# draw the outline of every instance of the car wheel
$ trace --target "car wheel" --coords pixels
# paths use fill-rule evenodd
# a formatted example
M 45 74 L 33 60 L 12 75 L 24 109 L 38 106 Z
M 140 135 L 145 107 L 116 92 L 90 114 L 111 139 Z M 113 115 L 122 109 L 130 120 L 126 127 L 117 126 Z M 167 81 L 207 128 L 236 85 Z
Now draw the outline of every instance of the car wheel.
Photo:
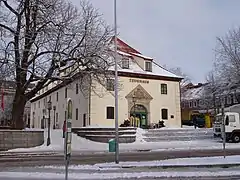
M 234 134 L 232 138 L 232 141 L 235 143 L 239 143 L 240 141 L 240 135 L 238 134 Z

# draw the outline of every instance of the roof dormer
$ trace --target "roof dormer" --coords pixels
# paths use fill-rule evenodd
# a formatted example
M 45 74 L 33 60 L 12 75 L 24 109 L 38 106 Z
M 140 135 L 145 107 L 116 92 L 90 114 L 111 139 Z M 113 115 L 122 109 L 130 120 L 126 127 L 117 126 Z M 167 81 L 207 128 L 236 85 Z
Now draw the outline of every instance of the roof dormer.
M 144 67 L 145 71 L 152 72 L 152 61 L 145 60 L 145 69 Z
M 125 56 L 122 56 L 121 62 L 122 64 L 122 68 L 125 69 L 129 69 L 130 63 L 130 58 Z

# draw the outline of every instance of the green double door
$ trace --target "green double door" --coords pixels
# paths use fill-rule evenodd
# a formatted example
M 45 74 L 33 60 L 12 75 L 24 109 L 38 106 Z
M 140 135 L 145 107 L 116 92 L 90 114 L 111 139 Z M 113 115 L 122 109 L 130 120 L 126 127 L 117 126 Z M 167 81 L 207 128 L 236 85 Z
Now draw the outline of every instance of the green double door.
M 140 124 L 140 128 L 144 128 L 142 129 L 147 128 L 147 124 L 148 126 L 147 121 L 147 113 L 145 112 L 137 112 L 133 113 L 131 113 L 131 116 L 133 116 L 133 118 L 135 113 L 135 116 L 137 118 L 139 118 Z

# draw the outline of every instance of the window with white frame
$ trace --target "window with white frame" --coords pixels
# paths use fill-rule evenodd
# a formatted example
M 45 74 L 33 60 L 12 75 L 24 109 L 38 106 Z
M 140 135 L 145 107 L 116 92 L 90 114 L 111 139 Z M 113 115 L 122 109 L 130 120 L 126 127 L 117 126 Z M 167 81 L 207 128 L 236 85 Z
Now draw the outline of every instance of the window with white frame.
M 107 91 L 114 91 L 114 79 L 107 79 L 106 86 Z
M 130 62 L 129 58 L 125 57 L 123 57 L 122 60 L 122 68 L 125 69 L 129 69 L 129 66 Z
M 145 71 L 153 72 L 152 71 L 152 62 L 150 61 L 145 61 Z

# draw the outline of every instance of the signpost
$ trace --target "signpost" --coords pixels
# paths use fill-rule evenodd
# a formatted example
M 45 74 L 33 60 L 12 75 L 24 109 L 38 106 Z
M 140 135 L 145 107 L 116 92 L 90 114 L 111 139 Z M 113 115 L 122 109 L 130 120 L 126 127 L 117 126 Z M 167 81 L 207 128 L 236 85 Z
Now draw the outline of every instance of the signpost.
M 72 133 L 72 100 L 69 98 L 68 97 L 67 104 L 67 116 L 66 125 L 65 138 L 65 142 L 64 140 L 65 144 L 64 146 L 65 148 L 65 180 L 68 180 L 68 169 L 71 153 L 71 149 Z
M 224 105 L 222 102 L 222 109 L 221 107 L 222 115 L 222 135 L 223 143 L 223 147 L 224 159 L 226 156 L 226 139 L 225 124 L 225 120 L 224 109 Z

